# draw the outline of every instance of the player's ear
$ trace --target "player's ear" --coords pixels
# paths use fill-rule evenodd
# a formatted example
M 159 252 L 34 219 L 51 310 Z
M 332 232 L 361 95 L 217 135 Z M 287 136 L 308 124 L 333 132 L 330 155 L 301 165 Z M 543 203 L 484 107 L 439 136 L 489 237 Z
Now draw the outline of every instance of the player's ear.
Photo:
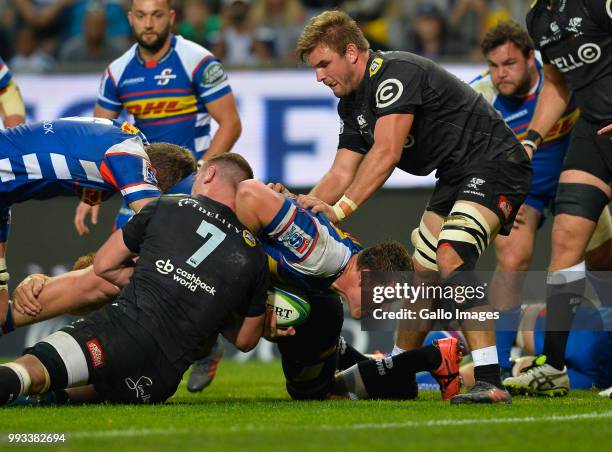
M 133 18 L 132 11 L 130 10 L 128 10 L 127 14 L 129 25 L 130 23 L 130 27 L 133 27 Z
M 350 63 L 355 64 L 357 61 L 359 53 L 359 51 L 357 47 L 354 43 L 349 43 L 346 48 L 345 55 Z
M 204 183 L 208 183 L 213 180 L 216 174 L 216 167 L 212 165 L 210 165 L 206 168 L 204 178 Z

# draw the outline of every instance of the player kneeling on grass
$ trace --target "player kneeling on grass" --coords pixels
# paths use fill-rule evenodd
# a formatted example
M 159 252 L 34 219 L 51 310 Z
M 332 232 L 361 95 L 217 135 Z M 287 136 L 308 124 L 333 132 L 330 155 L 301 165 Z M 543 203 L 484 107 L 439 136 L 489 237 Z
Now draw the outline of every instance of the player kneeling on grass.
M 89 385 L 101 400 L 125 403 L 162 403 L 175 392 L 188 366 L 194 361 L 202 343 L 221 332 L 241 350 L 248 351 L 256 345 L 263 332 L 267 291 L 269 280 L 265 255 L 261 247 L 244 228 L 234 214 L 235 194 L 239 182 L 253 176 L 249 164 L 237 154 L 224 154 L 207 162 L 198 173 L 191 196 L 167 196 L 151 202 L 128 223 L 112 235 L 95 256 L 94 271 L 115 286 L 125 287 L 116 302 L 58 331 L 25 351 L 25 355 L 13 362 L 0 366 L 0 404 L 9 403 L 21 395 Z M 134 266 L 133 259 L 137 254 L 139 258 Z

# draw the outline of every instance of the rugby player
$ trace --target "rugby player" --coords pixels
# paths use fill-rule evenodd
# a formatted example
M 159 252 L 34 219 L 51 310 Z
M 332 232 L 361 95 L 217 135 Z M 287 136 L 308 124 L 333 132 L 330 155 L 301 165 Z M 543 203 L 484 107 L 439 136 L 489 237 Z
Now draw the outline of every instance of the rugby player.
M 569 381 L 565 364 L 565 350 L 576 308 L 584 292 L 585 282 L 585 252 L 594 233 L 597 221 L 611 199 L 612 163 L 610 159 L 610 140 L 600 132 L 612 121 L 612 13 L 609 2 L 582 0 L 572 2 L 539 0 L 534 2 L 527 16 L 527 27 L 536 47 L 541 53 L 544 64 L 544 82 L 534 114 L 523 142 L 528 152 L 536 152 L 542 141 L 566 109 L 572 93 L 581 112 L 574 128 L 562 171 L 555 203 L 551 257 L 547 282 L 547 318 L 543 355 L 519 376 L 505 379 L 504 384 L 511 392 L 544 395 L 566 395 L 569 390 Z
M 12 78 L 11 72 L 5 63 L 0 57 L 0 113 L 4 126 L 8 128 L 17 126 L 25 121 L 25 107 L 24 102 L 18 87 Z
M 8 273 L 5 259 L 10 221 L 10 208 L 12 204 L 34 199 L 47 199 L 59 196 L 80 196 L 81 200 L 90 204 L 99 204 L 118 191 L 135 211 L 139 211 L 145 204 L 159 196 L 160 192 L 168 189 L 192 171 L 193 160 L 186 150 L 178 146 L 166 143 L 148 144 L 145 137 L 135 127 L 105 119 L 83 118 L 63 118 L 0 131 L 0 281 L 0 328 L 6 331 L 12 329 L 11 309 L 7 309 L 8 297 Z
M 125 403 L 162 403 L 175 392 L 187 367 L 194 361 L 202 343 L 221 332 L 241 350 L 248 351 L 256 345 L 263 331 L 269 277 L 266 258 L 261 245 L 239 221 L 234 213 L 236 190 L 239 182 L 253 175 L 247 161 L 237 154 L 223 154 L 205 163 L 195 181 L 191 195 L 165 196 L 151 201 L 122 228 L 113 234 L 97 253 L 94 262 L 95 273 L 113 285 L 124 288 L 116 302 L 54 333 L 25 351 L 24 356 L 11 363 L 0 366 L 0 404 L 6 404 L 23 394 L 33 394 L 91 384 L 101 400 Z M 140 256 L 134 266 L 134 256 Z
M 438 180 L 434 193 L 413 237 L 416 250 L 414 257 L 415 270 L 423 280 L 440 277 L 444 285 L 474 285 L 478 283 L 474 270 L 479 256 L 498 233 L 509 234 L 516 215 L 529 189 L 531 174 L 529 157 L 505 122 L 483 98 L 432 61 L 406 52 L 371 52 L 367 41 L 354 21 L 345 12 L 327 11 L 311 19 L 298 41 L 295 53 L 313 67 L 318 80 L 328 86 L 340 100 L 338 107 L 341 123 L 338 150 L 331 168 L 307 196 L 302 197 L 303 205 L 325 213 L 334 222 L 340 221 L 352 213 L 381 187 L 396 167 L 413 174 L 426 175 L 436 169 Z M 510 402 L 510 397 L 501 384 L 493 322 L 480 322 L 471 326 L 462 324 L 472 352 L 477 383 L 468 393 L 455 396 L 452 403 L 475 403 Z M 483 300 L 469 304 L 466 310 L 488 312 L 491 308 Z M 411 349 L 422 344 L 426 331 L 413 331 Z
M 221 153 L 230 151 L 241 134 L 241 124 L 234 97 L 222 64 L 210 51 L 193 42 L 171 33 L 176 17 L 171 0 L 132 0 L 128 18 L 137 42 L 124 54 L 109 65 L 104 74 L 94 112 L 95 117 L 116 118 L 124 108 L 134 117 L 135 123 L 145 134 L 151 142 L 163 141 L 178 144 L 191 150 L 197 160 L 205 160 Z M 218 341 L 212 355 L 201 361 L 193 368 L 192 375 L 187 386 L 189 391 L 200 391 L 210 384 L 216 372 L 216 366 L 223 352 L 222 343 Z M 86 219 L 90 213 L 93 224 L 97 223 L 98 209 L 82 205 L 75 219 L 75 225 L 79 234 L 87 233 Z M 121 227 L 134 213 L 124 204 L 115 220 L 115 228 Z M 211 117 L 219 126 L 211 139 Z

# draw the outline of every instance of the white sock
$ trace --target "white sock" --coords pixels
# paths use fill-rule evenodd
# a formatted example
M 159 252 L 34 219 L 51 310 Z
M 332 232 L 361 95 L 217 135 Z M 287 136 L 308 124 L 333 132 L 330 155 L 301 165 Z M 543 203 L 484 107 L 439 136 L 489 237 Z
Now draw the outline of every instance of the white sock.
M 473 361 L 475 367 L 499 363 L 498 358 L 497 349 L 495 345 L 487 347 L 485 347 L 477 350 L 473 350 L 471 353 Z
M 336 375 L 336 379 L 342 379 L 351 399 L 363 399 L 369 397 L 361 376 L 359 369 L 358 364 L 356 364 L 351 367 L 343 371 Z

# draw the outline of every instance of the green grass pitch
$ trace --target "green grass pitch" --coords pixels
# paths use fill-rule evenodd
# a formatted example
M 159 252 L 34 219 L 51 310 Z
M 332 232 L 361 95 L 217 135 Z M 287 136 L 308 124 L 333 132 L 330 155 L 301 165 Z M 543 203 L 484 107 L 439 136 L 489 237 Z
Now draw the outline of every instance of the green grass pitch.
M 417 451 L 468 450 L 472 452 L 499 450 L 541 450 L 553 452 L 565 450 L 612 450 L 612 400 L 599 398 L 594 391 L 573 391 L 568 397 L 553 399 L 515 397 L 513 405 L 479 406 L 452 406 L 441 401 L 437 392 L 422 392 L 417 400 L 404 402 L 368 401 L 293 402 L 286 396 L 280 363 L 238 362 L 225 360 L 220 365 L 217 377 L 213 384 L 201 394 L 188 394 L 183 383 L 175 396 L 162 406 L 116 406 L 108 405 L 48 408 L 5 408 L 0 411 L 0 449 L 13 450 L 47 447 L 39 444 L 17 445 L 8 443 L 8 433 L 25 432 L 61 432 L 66 434 L 64 442 L 51 447 L 67 450 L 128 450 L 133 451 L 170 450 L 176 452 L 203 450 L 293 451 L 298 450 L 413 450 Z

